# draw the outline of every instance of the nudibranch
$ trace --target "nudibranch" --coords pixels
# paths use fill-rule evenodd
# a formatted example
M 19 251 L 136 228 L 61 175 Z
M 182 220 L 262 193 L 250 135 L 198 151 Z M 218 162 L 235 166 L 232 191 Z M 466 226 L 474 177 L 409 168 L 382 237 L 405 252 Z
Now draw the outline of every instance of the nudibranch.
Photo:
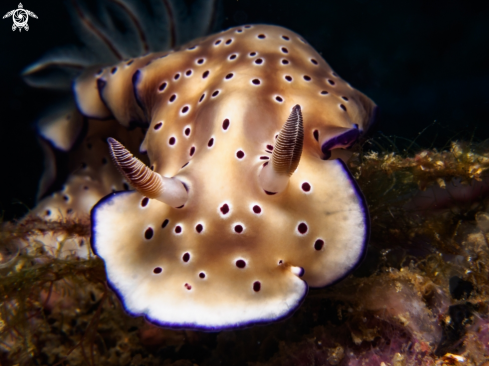
M 130 189 L 130 185 L 119 173 L 116 167 L 112 164 L 106 140 L 110 137 L 114 137 L 124 142 L 127 146 L 136 151 L 145 136 L 140 129 L 129 130 L 114 120 L 101 121 L 84 118 L 76 109 L 66 108 L 42 118 L 38 124 L 39 141 L 45 155 L 45 170 L 39 186 L 39 196 L 43 196 L 53 184 L 63 167 L 57 166 L 59 160 L 65 162 L 70 173 L 61 189 L 43 198 L 29 214 L 47 221 L 62 221 L 66 219 L 73 219 L 78 220 L 88 218 L 90 210 L 101 198 L 111 192 Z M 91 251 L 88 244 L 88 239 L 83 237 L 69 238 L 62 234 L 43 233 L 39 238 L 44 244 L 44 251 L 53 256 L 64 258 L 74 255 L 81 258 L 87 258 L 91 256 Z M 139 158 L 145 160 L 145 155 L 138 154 Z M 56 159 L 55 155 L 62 155 L 61 159 Z
M 290 315 L 302 302 L 309 287 L 321 287 L 333 284 L 348 275 L 364 257 L 369 233 L 369 218 L 366 202 L 338 152 L 350 147 L 370 126 L 376 105 L 367 97 L 342 80 L 306 41 L 288 29 L 265 25 L 246 25 L 203 38 L 170 52 L 149 54 L 97 70 L 88 70 L 76 80 L 74 88 L 79 111 L 92 119 L 104 119 L 112 116 L 123 126 L 148 126 L 139 151 L 147 154 L 148 164 L 132 155 L 135 151 L 114 136 L 108 139 L 112 159 L 123 178 L 136 190 L 111 193 L 97 203 L 91 212 L 92 249 L 105 263 L 108 281 L 130 315 L 144 315 L 151 322 L 168 327 L 207 330 L 228 329 L 273 321 Z

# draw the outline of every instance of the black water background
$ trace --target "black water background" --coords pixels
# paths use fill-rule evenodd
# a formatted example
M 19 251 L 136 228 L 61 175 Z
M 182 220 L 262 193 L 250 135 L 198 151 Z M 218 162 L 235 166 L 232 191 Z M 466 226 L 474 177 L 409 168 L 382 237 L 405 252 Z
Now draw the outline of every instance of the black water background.
M 425 147 L 444 148 L 449 140 L 464 139 L 484 140 L 489 137 L 489 2 L 466 0 L 451 1 L 431 0 L 394 1 L 390 0 L 349 0 L 335 1 L 223 0 L 223 28 L 245 23 L 267 23 L 285 26 L 299 33 L 320 52 L 339 75 L 376 101 L 382 111 L 376 137 L 396 135 Z M 76 43 L 76 36 L 71 28 L 65 5 L 62 0 L 44 1 L 23 1 L 24 7 L 36 13 L 40 19 L 29 19 L 30 31 L 12 32 L 12 19 L 0 19 L 0 209 L 6 219 L 18 217 L 34 204 L 38 180 L 43 168 L 42 154 L 36 142 L 34 124 L 41 112 L 61 98 L 63 94 L 29 88 L 19 76 L 22 69 L 40 57 L 45 51 L 58 46 Z M 17 7 L 16 1 L 3 0 L 0 5 L 0 16 Z

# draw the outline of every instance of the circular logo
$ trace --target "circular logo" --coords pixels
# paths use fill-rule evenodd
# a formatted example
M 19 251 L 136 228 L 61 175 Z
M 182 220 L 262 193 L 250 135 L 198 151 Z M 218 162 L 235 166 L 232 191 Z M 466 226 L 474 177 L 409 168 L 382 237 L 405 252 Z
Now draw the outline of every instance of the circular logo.
M 16 9 L 13 14 L 12 16 L 14 24 L 18 27 L 21 28 L 25 26 L 27 24 L 28 20 L 28 15 L 25 9 Z

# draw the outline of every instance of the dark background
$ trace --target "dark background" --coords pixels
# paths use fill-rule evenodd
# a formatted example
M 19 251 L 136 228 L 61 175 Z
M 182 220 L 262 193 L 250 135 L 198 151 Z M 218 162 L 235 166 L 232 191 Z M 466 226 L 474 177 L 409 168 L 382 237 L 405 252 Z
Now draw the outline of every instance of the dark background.
M 402 149 L 404 141 L 417 143 L 413 146 L 444 148 L 450 140 L 471 139 L 479 141 L 489 138 L 489 1 L 411 0 L 406 1 L 378 0 L 305 0 L 301 1 L 257 0 L 222 0 L 222 29 L 244 23 L 265 23 L 282 25 L 299 33 L 317 49 L 341 77 L 368 95 L 380 106 L 381 114 L 380 122 L 374 136 L 388 148 Z M 0 160 L 0 211 L 6 219 L 18 217 L 34 204 L 38 180 L 43 168 L 42 154 L 37 144 L 33 125 L 40 114 L 63 95 L 58 93 L 30 88 L 19 77 L 21 70 L 52 48 L 77 43 L 77 38 L 71 26 L 65 3 L 61 0 L 47 1 L 26 0 L 22 2 L 25 8 L 37 14 L 40 19 L 29 19 L 29 32 L 11 31 L 12 22 L 11 18 L 0 20 Z M 16 8 L 19 0 L 2 0 L 0 7 L 0 16 Z M 389 146 L 385 137 L 392 136 L 397 146 Z

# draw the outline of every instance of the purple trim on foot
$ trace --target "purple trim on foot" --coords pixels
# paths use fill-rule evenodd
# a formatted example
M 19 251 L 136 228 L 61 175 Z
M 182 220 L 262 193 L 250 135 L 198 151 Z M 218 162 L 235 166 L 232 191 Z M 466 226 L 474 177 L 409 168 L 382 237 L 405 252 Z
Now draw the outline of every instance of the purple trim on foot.
M 338 278 L 332 282 L 322 287 L 328 287 L 333 285 L 341 281 L 347 277 L 358 268 L 365 258 L 367 254 L 367 249 L 370 237 L 371 228 L 370 217 L 368 206 L 365 198 L 362 192 L 359 187 L 357 182 L 350 172 L 347 166 L 341 159 L 335 160 L 341 165 L 351 184 L 359 201 L 363 213 L 365 230 L 363 238 L 362 249 L 359 254 L 357 260 L 356 264 L 348 271 Z
M 360 135 L 360 132 L 356 124 L 355 127 L 337 136 L 332 138 L 321 145 L 321 149 L 326 158 L 329 158 L 331 155 L 331 150 L 338 147 L 344 147 L 348 148 L 357 140 Z
M 220 326 L 205 326 L 193 323 L 177 323 L 161 321 L 157 319 L 153 319 L 149 317 L 144 313 L 134 313 L 128 310 L 124 302 L 124 296 L 113 284 L 108 277 L 107 282 L 109 287 L 117 296 L 126 312 L 132 316 L 144 316 L 146 320 L 154 324 L 162 327 L 182 330 L 180 329 L 196 330 L 210 332 L 215 332 L 225 330 L 229 330 L 240 329 L 257 325 L 261 325 L 283 320 L 291 316 L 301 306 L 304 301 L 309 289 L 308 284 L 304 282 L 304 292 L 296 304 L 290 304 L 290 308 L 288 312 L 273 319 L 258 319 L 247 322 L 237 323 L 232 325 Z M 111 193 L 101 199 L 92 209 L 90 214 L 91 218 L 91 235 L 90 242 L 92 250 L 98 257 L 104 260 L 98 253 L 97 232 L 97 213 L 98 209 L 106 205 L 111 205 L 115 204 L 114 200 L 137 193 L 134 191 L 121 191 L 119 192 Z

